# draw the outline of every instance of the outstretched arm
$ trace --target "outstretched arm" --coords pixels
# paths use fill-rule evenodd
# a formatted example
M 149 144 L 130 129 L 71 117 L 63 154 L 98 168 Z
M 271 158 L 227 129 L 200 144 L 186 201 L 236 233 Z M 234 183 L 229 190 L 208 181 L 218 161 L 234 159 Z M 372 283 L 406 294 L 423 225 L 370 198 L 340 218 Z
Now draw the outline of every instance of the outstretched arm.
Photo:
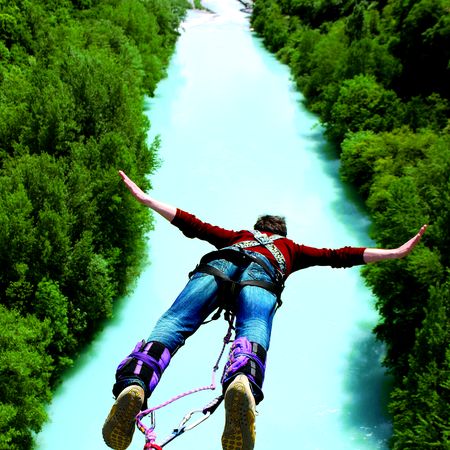
M 174 218 L 176 214 L 177 208 L 154 199 L 139 188 L 123 171 L 119 171 L 119 174 L 124 182 L 126 186 L 134 197 L 141 203 L 146 206 L 158 213 L 166 219 L 171 222 Z
M 423 225 L 419 231 L 416 235 L 401 246 L 397 248 L 393 249 L 386 249 L 366 248 L 363 255 L 364 261 L 367 263 L 375 262 L 387 259 L 397 259 L 402 258 L 408 255 L 414 248 L 419 242 L 427 227 L 427 225 Z

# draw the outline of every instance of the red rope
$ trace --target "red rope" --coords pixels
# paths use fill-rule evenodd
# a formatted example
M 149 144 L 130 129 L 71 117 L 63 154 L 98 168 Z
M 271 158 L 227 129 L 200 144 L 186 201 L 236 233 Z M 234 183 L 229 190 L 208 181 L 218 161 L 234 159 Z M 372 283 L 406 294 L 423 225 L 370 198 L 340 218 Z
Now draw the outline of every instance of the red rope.
M 147 442 L 144 447 L 144 450 L 147 449 L 148 449 L 163 450 L 161 449 L 163 448 L 156 444 L 151 442 Z

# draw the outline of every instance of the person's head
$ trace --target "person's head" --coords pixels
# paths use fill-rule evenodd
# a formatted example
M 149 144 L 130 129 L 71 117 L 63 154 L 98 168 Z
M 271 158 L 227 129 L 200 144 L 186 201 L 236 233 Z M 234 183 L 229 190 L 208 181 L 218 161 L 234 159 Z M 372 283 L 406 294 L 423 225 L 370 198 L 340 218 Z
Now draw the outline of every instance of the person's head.
M 259 216 L 254 226 L 254 229 L 263 232 L 267 231 L 283 236 L 287 236 L 287 228 L 285 218 L 281 216 L 265 215 L 261 215 L 263 216 Z

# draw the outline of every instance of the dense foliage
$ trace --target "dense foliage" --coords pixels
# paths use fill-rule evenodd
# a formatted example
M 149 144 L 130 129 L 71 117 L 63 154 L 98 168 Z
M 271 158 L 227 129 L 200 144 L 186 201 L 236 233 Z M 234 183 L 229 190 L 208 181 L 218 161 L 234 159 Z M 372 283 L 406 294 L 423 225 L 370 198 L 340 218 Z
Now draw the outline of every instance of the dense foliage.
M 383 247 L 396 247 L 414 234 L 423 223 L 429 223 L 429 228 L 419 247 L 405 260 L 390 261 L 365 267 L 362 273 L 377 297 L 381 319 L 375 330 L 378 338 L 385 342 L 387 350 L 385 364 L 396 378 L 390 405 L 394 427 L 391 448 L 449 448 L 450 436 L 450 246 L 450 128 L 448 120 L 450 109 L 450 5 L 448 0 L 256 0 L 252 20 L 255 30 L 262 35 L 266 46 L 291 67 L 293 78 L 304 95 L 307 106 L 319 115 L 329 138 L 336 144 L 341 160 L 341 172 L 343 179 L 355 185 L 364 199 L 373 222 L 372 237 Z
M 177 37 L 177 29 L 188 5 L 182 0 L 0 0 L 0 265 L 0 448 L 26 449 L 32 446 L 32 431 L 39 431 L 45 418 L 44 403 L 50 399 L 50 389 L 75 355 L 111 314 L 114 300 L 122 296 L 141 268 L 145 250 L 144 233 L 152 227 L 151 216 L 130 199 L 121 185 L 117 170 L 124 169 L 145 188 L 151 187 L 146 177 L 157 165 L 157 141 L 150 145 L 146 141 L 149 124 L 144 114 L 144 94 L 152 94 L 158 81 L 162 78 Z

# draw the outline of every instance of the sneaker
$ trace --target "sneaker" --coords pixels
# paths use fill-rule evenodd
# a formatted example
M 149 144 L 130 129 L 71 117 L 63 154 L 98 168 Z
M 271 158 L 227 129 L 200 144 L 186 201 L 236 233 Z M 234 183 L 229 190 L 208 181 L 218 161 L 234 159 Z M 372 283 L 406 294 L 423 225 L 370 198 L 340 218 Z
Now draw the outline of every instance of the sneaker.
M 248 379 L 245 375 L 241 374 L 234 379 L 227 389 L 225 395 L 225 410 L 226 412 L 225 425 L 222 437 L 222 444 L 223 450 L 253 450 L 255 443 L 255 402 Z
M 118 396 L 103 426 L 102 432 L 105 443 L 111 448 L 115 450 L 125 450 L 131 443 L 135 428 L 135 417 L 140 411 L 145 399 L 144 390 L 139 385 L 132 385 L 125 388 Z

